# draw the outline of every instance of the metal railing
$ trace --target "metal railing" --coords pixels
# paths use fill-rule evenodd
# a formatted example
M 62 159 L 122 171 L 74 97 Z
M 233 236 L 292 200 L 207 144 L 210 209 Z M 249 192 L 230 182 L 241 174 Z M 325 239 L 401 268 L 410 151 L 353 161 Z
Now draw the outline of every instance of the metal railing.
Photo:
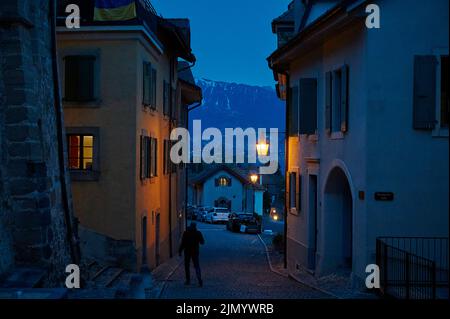
M 448 238 L 410 237 L 378 237 L 376 243 L 376 252 L 377 264 L 380 268 L 381 293 L 386 296 L 397 298 L 412 299 L 436 299 L 436 291 L 439 286 L 448 286 Z

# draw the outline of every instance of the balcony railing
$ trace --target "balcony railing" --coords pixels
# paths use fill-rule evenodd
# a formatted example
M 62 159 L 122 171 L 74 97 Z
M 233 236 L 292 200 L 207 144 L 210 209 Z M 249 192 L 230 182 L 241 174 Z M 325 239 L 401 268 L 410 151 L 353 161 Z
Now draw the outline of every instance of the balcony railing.
M 437 290 L 441 287 L 448 288 L 449 279 L 448 276 L 448 238 L 410 237 L 378 237 L 376 244 L 376 252 L 377 264 L 380 268 L 381 291 L 383 295 L 396 298 L 409 299 L 435 299 L 437 295 Z
M 57 22 L 59 26 L 63 26 L 68 13 L 64 12 L 68 4 L 74 4 L 79 5 L 81 18 L 80 16 L 81 25 L 133 25 L 140 24 L 145 25 L 148 29 L 154 33 L 157 33 L 158 15 L 156 11 L 149 0 L 135 0 L 137 18 L 135 19 L 124 21 L 94 21 L 94 16 L 95 0 L 58 0 Z

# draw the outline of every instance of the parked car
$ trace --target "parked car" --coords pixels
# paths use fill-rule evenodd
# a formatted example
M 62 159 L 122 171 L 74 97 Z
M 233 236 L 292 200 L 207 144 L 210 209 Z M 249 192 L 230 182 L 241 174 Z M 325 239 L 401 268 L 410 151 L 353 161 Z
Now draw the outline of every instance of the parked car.
M 221 222 L 224 223 L 228 222 L 230 213 L 230 211 L 228 208 L 214 207 L 210 209 L 209 209 L 207 214 L 206 215 L 206 221 L 212 224 Z
M 242 229 L 245 229 L 244 233 L 254 233 L 258 234 L 261 233 L 261 223 L 255 214 L 247 213 L 234 213 L 230 215 L 229 220 L 227 224 L 227 229 L 234 232 L 241 232 L 242 226 L 246 226 Z
M 206 222 L 206 216 L 210 207 L 199 207 L 196 214 L 197 216 L 197 220 L 201 222 Z
M 231 213 L 229 217 L 229 219 L 226 226 L 227 230 L 229 230 L 233 232 L 240 232 L 241 222 L 247 219 L 251 219 L 253 216 L 252 214 L 248 213 Z

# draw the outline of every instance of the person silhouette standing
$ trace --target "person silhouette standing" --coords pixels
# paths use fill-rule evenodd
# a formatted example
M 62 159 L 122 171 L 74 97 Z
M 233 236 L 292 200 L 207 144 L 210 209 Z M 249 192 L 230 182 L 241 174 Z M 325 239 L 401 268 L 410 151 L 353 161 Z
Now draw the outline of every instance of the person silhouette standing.
M 199 285 L 201 288 L 203 285 L 201 274 L 201 270 L 199 262 L 199 255 L 200 245 L 203 245 L 205 242 L 203 236 L 201 232 L 197 230 L 197 226 L 195 222 L 192 222 L 185 232 L 183 234 L 181 243 L 179 249 L 179 256 L 181 256 L 183 251 L 184 251 L 185 274 L 186 278 L 185 285 L 190 285 L 190 264 L 191 258 L 194 265 Z

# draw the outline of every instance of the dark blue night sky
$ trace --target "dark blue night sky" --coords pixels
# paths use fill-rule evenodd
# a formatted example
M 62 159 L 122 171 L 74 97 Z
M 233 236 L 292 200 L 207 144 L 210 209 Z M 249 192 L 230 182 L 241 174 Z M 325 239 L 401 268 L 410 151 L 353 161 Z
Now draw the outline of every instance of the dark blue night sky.
M 271 31 L 271 21 L 285 11 L 290 0 L 196 0 L 192 1 L 180 0 L 153 0 L 152 2 L 156 10 L 166 18 L 181 17 L 188 17 L 191 21 L 192 46 L 198 60 L 197 64 L 193 70 L 195 76 L 216 80 L 257 85 L 270 85 L 274 83 L 272 74 L 267 65 L 266 59 L 276 47 L 276 38 Z

